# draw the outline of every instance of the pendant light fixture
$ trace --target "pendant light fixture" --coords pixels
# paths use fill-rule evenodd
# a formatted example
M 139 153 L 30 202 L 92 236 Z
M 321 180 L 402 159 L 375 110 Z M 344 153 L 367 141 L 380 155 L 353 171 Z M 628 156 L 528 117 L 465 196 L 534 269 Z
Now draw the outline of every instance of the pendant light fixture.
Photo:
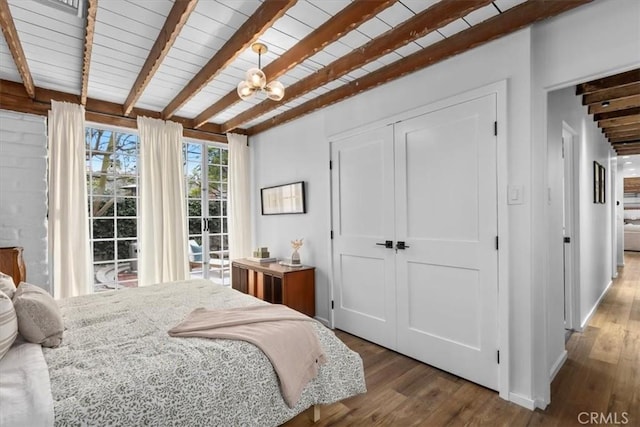
M 265 44 L 257 42 L 257 43 L 252 44 L 251 49 L 258 54 L 258 67 L 249 69 L 246 73 L 245 79 L 238 84 L 237 88 L 237 92 L 240 98 L 244 100 L 251 98 L 257 91 L 262 91 L 266 93 L 269 99 L 276 101 L 280 101 L 284 96 L 285 89 L 282 83 L 276 80 L 273 81 L 267 84 L 267 80 L 265 75 L 261 68 L 261 55 L 266 53 L 269 50 Z

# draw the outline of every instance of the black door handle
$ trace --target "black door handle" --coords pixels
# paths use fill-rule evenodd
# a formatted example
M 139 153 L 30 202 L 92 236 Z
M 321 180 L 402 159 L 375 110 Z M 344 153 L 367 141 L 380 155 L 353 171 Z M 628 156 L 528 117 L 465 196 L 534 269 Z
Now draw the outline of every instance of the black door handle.
M 410 248 L 410 246 L 405 245 L 405 242 L 403 241 L 398 241 L 396 245 L 396 249 L 405 250 L 403 249 Z
M 376 243 L 376 245 L 384 246 L 386 248 L 393 248 L 393 241 L 389 240 L 387 240 L 383 243 Z

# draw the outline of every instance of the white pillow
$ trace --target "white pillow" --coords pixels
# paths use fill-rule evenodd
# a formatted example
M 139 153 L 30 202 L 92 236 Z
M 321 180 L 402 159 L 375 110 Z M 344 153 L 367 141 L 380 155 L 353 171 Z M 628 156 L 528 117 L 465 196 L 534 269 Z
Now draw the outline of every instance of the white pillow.
M 7 353 L 15 340 L 18 332 L 17 316 L 12 301 L 4 292 L 0 291 L 0 359 Z
M 17 316 L 20 335 L 26 340 L 30 342 L 40 344 L 45 347 L 57 347 L 61 342 L 64 328 L 64 324 L 61 311 L 56 302 L 48 292 L 38 286 L 24 282 L 22 282 L 19 286 L 14 296 L 13 301 L 15 312 Z
M 0 291 L 4 292 L 11 300 L 16 290 L 16 286 L 12 277 L 4 273 L 0 272 Z

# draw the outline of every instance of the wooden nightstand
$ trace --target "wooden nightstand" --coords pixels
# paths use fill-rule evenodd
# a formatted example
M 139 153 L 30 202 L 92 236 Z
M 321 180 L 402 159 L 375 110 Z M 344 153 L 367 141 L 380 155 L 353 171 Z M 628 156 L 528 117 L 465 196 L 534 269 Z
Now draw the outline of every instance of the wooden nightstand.
M 243 259 L 232 261 L 232 288 L 251 295 L 268 302 L 286 305 L 311 317 L 315 317 L 315 267 L 310 266 L 294 267 L 286 267 L 277 263 L 263 264 Z

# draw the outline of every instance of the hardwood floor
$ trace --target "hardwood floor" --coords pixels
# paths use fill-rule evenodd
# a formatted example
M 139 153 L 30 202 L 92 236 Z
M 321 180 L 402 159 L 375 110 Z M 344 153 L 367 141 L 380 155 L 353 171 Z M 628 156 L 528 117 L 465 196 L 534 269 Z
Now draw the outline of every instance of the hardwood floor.
M 543 411 L 530 411 L 499 398 L 497 393 L 343 332 L 336 331 L 337 335 L 352 349 L 360 354 L 364 362 L 368 393 L 330 405 L 321 406 L 321 420 L 314 425 L 306 412 L 288 422 L 284 426 L 365 426 L 439 426 L 452 425 L 521 426 L 640 425 L 640 252 L 625 252 L 625 264 L 585 331 L 573 334 L 567 343 L 568 359 L 552 383 L 552 403 Z

